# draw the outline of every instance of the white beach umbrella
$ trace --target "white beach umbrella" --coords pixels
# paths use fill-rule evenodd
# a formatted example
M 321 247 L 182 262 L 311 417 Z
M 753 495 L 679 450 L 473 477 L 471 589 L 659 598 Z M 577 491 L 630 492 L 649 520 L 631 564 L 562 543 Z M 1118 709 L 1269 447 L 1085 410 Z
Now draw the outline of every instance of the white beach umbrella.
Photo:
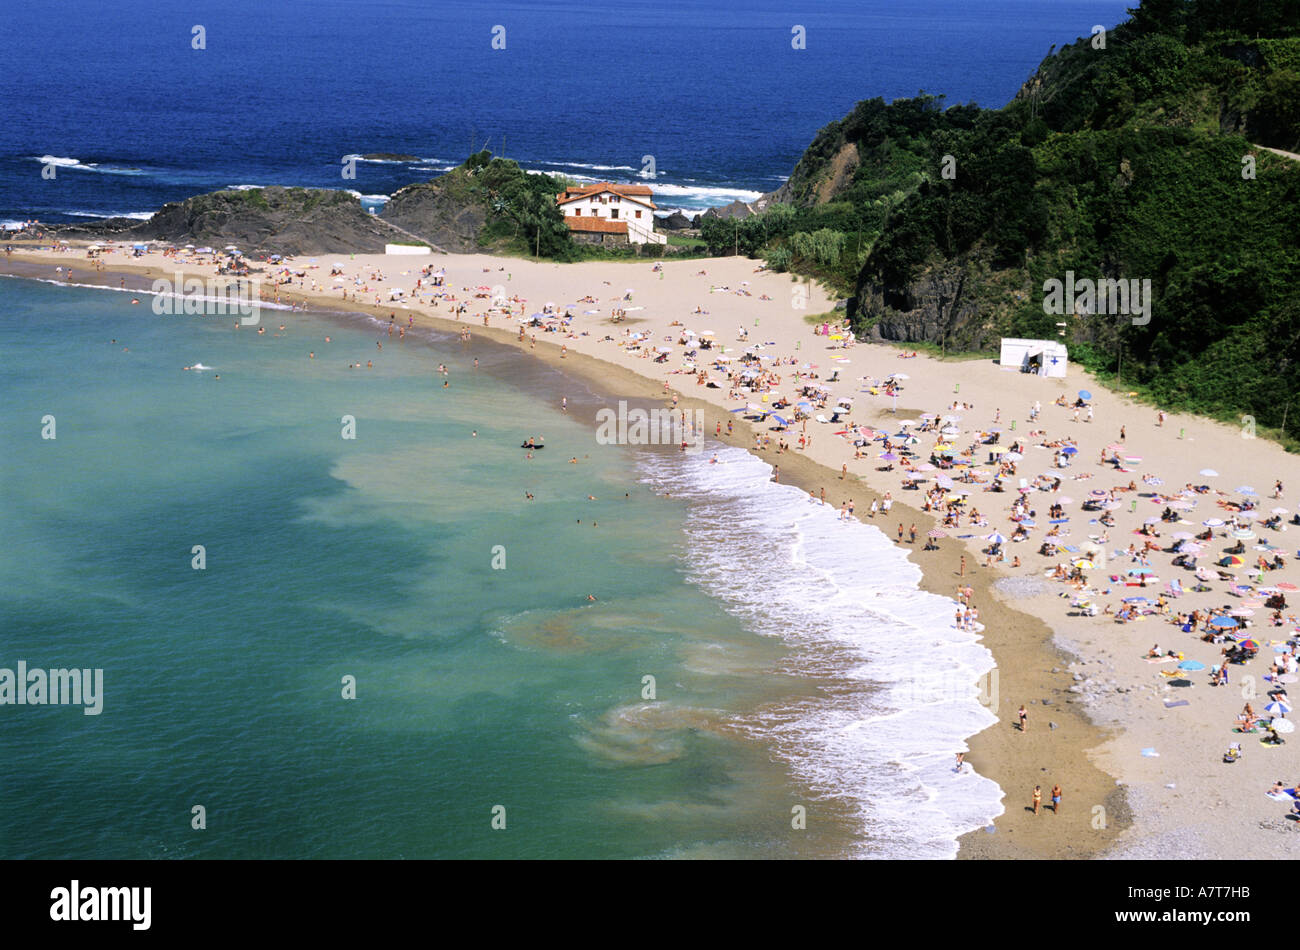
M 1199 471 L 1199 474 L 1206 477 L 1217 477 L 1219 473 L 1212 469 L 1207 468 Z

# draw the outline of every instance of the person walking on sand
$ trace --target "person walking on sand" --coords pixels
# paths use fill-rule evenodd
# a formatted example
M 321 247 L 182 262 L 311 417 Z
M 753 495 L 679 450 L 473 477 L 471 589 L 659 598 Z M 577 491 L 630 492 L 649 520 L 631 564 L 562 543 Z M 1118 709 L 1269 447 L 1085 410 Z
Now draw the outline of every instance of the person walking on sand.
M 1023 704 L 1019 707 L 1018 714 L 1019 728 L 1022 733 L 1026 732 L 1027 728 L 1027 710 Z
M 902 544 L 904 536 L 904 528 L 902 523 L 900 522 L 898 526 L 898 543 Z
M 1034 789 L 1032 802 L 1033 806 L 1033 813 L 1039 816 L 1042 796 L 1041 786 L 1036 785 Z
M 960 572 L 959 576 L 964 577 L 964 574 L 966 566 L 966 560 L 965 555 L 962 555 L 960 561 Z
M 911 524 L 909 531 L 909 535 L 910 543 L 914 544 L 916 539 L 917 531 L 915 524 Z
M 1059 814 L 1060 805 L 1062 794 L 1061 786 L 1055 783 L 1051 791 L 1051 798 L 1054 815 Z

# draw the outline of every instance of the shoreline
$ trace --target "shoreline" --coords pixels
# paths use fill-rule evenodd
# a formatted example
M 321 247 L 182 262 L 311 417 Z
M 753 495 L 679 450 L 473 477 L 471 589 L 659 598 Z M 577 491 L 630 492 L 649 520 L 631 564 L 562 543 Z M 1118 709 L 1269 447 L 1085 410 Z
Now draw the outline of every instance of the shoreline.
M 1113 749 L 1129 744 L 1127 725 L 1094 696 L 1078 697 L 1077 671 L 1085 665 L 1116 659 L 1097 652 L 1083 636 L 1097 631 L 1045 619 L 1044 611 L 1063 606 L 1055 596 L 1024 597 L 996 586 L 998 580 L 1014 576 L 1006 570 L 982 567 L 973 556 L 967 560 L 967 580 L 975 589 L 984 628 L 982 639 L 997 663 L 998 723 L 970 738 L 968 762 L 1003 789 L 1005 812 L 994 821 L 995 834 L 979 829 L 959 838 L 958 858 L 1077 858 L 1105 856 L 1124 842 L 1140 841 L 1148 831 L 1130 812 L 1128 784 L 1101 769 L 1115 760 Z M 483 326 L 410 306 L 416 324 L 452 334 L 464 329 L 525 352 L 591 386 L 595 392 L 664 403 L 663 384 L 648 374 L 576 348 L 571 338 L 552 342 L 540 334 L 536 349 L 518 340 L 517 330 Z M 957 582 L 959 557 L 974 551 L 951 539 L 940 550 L 912 559 L 923 570 L 922 589 L 950 599 Z M 835 489 L 842 475 L 822 462 L 793 451 L 780 455 L 781 481 L 808 491 Z M 771 464 L 773 452 L 753 449 L 752 434 L 761 430 L 707 400 L 694 397 L 689 388 L 677 388 L 681 408 L 702 411 L 706 429 L 719 421 L 737 421 L 737 435 L 728 441 Z M 351 320 L 364 316 L 380 319 L 402 305 L 347 303 L 342 313 L 326 295 L 300 292 L 295 287 L 288 296 L 331 318 Z M 1066 810 L 1058 821 L 1051 815 L 1026 820 L 1027 790 L 1037 783 L 1049 788 L 1059 774 L 1066 789 Z M 137 280 L 172 276 L 177 269 L 115 263 L 102 274 L 80 270 L 73 282 L 110 286 L 109 279 L 128 275 Z M 69 255 L 49 254 L 16 268 L 6 261 L 5 273 L 49 280 L 36 273 L 52 263 L 81 265 Z M 863 522 L 865 505 L 883 493 L 860 473 L 849 471 L 856 497 L 864 498 L 857 519 Z M 896 501 L 924 533 L 934 523 L 903 495 Z M 1022 701 L 1030 711 L 1031 729 L 1022 737 L 1014 726 L 1015 709 Z M 523 269 L 525 262 L 482 257 L 487 262 Z M 898 418 L 881 406 L 867 420 Z M 900 414 L 935 406 L 899 406 Z M 1097 805 L 1105 810 L 1102 828 L 1095 821 Z M 208 270 L 186 269 L 186 273 L 208 277 Z M 561 358 L 560 342 L 570 345 Z M 716 259 L 685 265 L 716 264 Z
M 1073 821 L 1067 835 L 1051 835 L 1050 829 L 1016 828 L 1017 789 L 1034 779 L 1039 768 L 1014 753 L 1020 736 L 1014 730 L 1014 696 L 1064 696 L 1069 676 L 1046 671 L 1063 668 L 1070 659 L 1051 642 L 1052 630 L 1037 619 L 1008 607 L 993 591 L 994 573 L 968 566 L 966 580 L 975 590 L 975 601 L 983 606 L 981 642 L 995 656 L 997 723 L 969 738 L 967 759 L 978 773 L 997 783 L 1004 793 L 1004 812 L 993 820 L 994 834 L 978 828 L 958 838 L 957 859 L 1078 858 L 1096 857 L 1113 843 L 1110 834 Z M 533 358 L 604 395 L 665 405 L 663 384 L 627 367 L 570 349 L 562 358 L 559 345 L 539 336 L 536 349 L 518 340 L 518 332 L 412 309 L 416 324 L 454 337 L 463 329 Z M 1052 714 L 1064 728 L 1050 731 L 1045 727 L 1024 737 L 1035 760 L 1050 761 L 1058 771 L 1069 772 L 1071 788 L 1094 799 L 1115 796 L 1114 780 L 1088 761 L 1087 751 L 1103 742 L 1106 737 L 1075 707 L 1063 706 Z M 154 278 L 209 276 L 204 270 L 114 262 L 102 272 L 79 269 L 67 283 L 102 287 L 117 292 L 111 280 L 126 278 L 127 288 L 146 292 Z M 937 551 L 910 558 L 921 570 L 920 589 L 951 601 L 963 548 L 950 540 Z M 752 437 L 761 428 L 691 394 L 689 389 L 676 390 L 680 409 L 702 413 L 706 432 L 718 423 L 735 422 L 736 436 L 722 439 L 771 464 L 773 460 L 754 450 Z M 810 493 L 840 486 L 840 473 L 804 455 L 789 451 L 780 457 L 780 481 Z M 320 295 L 293 293 L 306 310 L 335 321 L 355 324 L 369 318 L 379 320 L 395 306 L 347 302 L 342 310 Z M 0 273 L 39 280 L 52 280 L 35 272 L 46 267 L 33 261 L 17 269 L 8 261 L 0 263 Z M 896 501 L 917 524 L 921 537 L 937 523 L 902 497 Z M 863 523 L 874 523 L 863 513 L 870 501 L 883 496 L 858 477 L 855 487 L 865 500 L 854 516 Z M 1121 802 L 1113 810 L 1124 816 L 1128 810 Z M 83 263 L 59 257 L 64 265 Z

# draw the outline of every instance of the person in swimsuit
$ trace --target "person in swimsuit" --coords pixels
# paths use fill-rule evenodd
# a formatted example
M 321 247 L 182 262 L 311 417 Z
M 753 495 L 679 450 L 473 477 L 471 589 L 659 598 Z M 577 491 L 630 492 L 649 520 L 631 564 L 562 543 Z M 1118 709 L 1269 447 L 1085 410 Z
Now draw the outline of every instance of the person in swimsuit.
M 1018 711 L 1018 717 L 1020 729 L 1022 733 L 1026 731 L 1027 727 L 1027 712 L 1025 706 L 1021 705 Z
M 1062 795 L 1062 791 L 1059 784 L 1054 784 L 1051 794 L 1052 803 L 1054 815 L 1059 813 L 1060 803 Z
M 1039 815 L 1042 796 L 1041 787 L 1036 785 L 1033 794 L 1032 805 L 1033 803 L 1033 811 L 1035 815 Z

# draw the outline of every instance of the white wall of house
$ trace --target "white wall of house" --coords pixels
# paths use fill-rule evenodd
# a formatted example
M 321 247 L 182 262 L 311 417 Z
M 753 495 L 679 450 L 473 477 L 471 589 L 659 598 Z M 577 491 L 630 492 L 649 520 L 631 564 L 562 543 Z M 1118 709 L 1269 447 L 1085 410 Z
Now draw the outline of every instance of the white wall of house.
M 651 206 L 629 197 L 606 192 L 596 195 L 586 196 L 578 200 L 565 203 L 561 207 L 565 215 L 572 215 L 586 218 L 591 217 L 623 221 L 628 224 L 629 241 L 633 243 L 664 243 L 667 238 L 654 232 L 654 216 Z

